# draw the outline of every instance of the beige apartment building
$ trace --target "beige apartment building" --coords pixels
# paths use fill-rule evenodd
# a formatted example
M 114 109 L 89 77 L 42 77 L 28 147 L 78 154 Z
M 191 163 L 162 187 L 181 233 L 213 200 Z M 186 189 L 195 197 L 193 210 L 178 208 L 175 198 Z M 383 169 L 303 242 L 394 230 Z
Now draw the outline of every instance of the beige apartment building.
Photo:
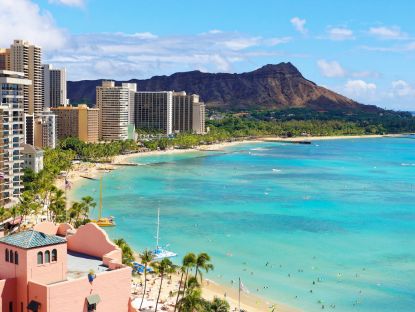
M 186 132 L 200 134 L 205 134 L 205 104 L 199 101 L 200 99 L 199 95 L 194 94 L 188 95 L 184 92 L 177 92 L 173 93 L 173 103 L 172 107 L 173 113 L 173 132 Z
M 99 141 L 99 109 L 95 108 L 89 108 L 86 104 L 81 104 L 76 107 L 72 106 L 63 106 L 51 109 L 57 117 L 57 138 L 60 140 L 70 137 L 75 137 L 87 143 L 94 143 Z
M 24 88 L 24 113 L 39 115 L 42 111 L 43 107 L 43 85 L 41 57 L 41 48 L 31 44 L 27 41 L 21 40 L 14 40 L 14 42 L 10 48 L 10 61 L 7 61 L 9 68 L 5 68 L 17 72 L 21 72 L 24 74 L 24 78 L 31 80 L 32 84 Z
M 111 141 L 124 140 L 128 139 L 130 108 L 130 94 L 134 92 L 130 88 L 130 84 L 123 84 L 120 86 L 115 86 L 115 81 L 103 81 L 101 86 L 96 86 L 96 106 L 99 110 L 99 139 L 105 141 Z

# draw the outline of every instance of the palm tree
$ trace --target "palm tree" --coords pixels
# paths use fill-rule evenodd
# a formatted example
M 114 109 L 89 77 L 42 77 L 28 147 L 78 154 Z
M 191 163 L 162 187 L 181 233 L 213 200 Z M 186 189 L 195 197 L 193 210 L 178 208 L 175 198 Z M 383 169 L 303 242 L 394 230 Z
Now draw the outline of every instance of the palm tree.
M 34 195 L 32 191 L 26 191 L 22 193 L 20 198 L 19 199 L 19 203 L 17 207 L 17 208 L 21 215 L 22 219 L 20 223 L 19 224 L 19 231 L 20 229 L 21 223 L 23 222 L 26 217 L 27 216 L 37 212 L 38 211 L 40 207 L 37 201 L 35 201 Z
M 214 298 L 210 305 L 210 310 L 213 312 L 229 312 L 230 308 L 230 306 L 228 302 L 227 301 L 217 297 L 214 297 Z
M 4 221 L 6 219 L 10 216 L 10 214 L 9 210 L 5 209 L 4 207 L 0 207 L 0 222 Z
M 196 257 L 194 253 L 189 253 L 184 256 L 182 263 L 181 272 L 182 272 L 180 281 L 179 285 L 179 289 L 177 295 L 175 307 L 174 311 L 176 311 L 176 310 L 178 306 L 178 301 L 182 284 L 183 278 L 185 274 L 185 277 L 184 288 L 183 292 L 185 291 L 189 270 L 195 266 L 196 264 Z
M 115 239 L 114 242 L 121 250 L 122 252 L 122 263 L 131 266 L 131 262 L 134 260 L 134 256 L 133 252 L 131 248 L 126 241 L 122 238 L 118 239 Z
M 187 287 L 185 292 L 183 296 L 179 302 L 180 304 L 179 311 L 184 312 L 204 311 L 208 309 L 203 309 L 205 302 L 201 296 L 201 292 L 200 285 L 194 277 L 190 277 L 187 283 Z
M 64 191 L 60 189 L 54 188 L 52 192 L 50 200 L 49 209 L 51 213 L 51 218 L 53 222 L 64 222 L 66 219 L 66 200 Z
M 169 258 L 165 258 L 160 262 L 152 262 L 151 265 L 154 269 L 155 273 L 160 274 L 161 279 L 160 282 L 159 290 L 155 308 L 155 312 L 157 312 L 158 302 L 159 302 L 162 286 L 163 281 L 165 274 L 170 274 L 175 272 L 175 267 Z
M 141 309 L 145 294 L 147 281 L 146 277 L 147 275 L 147 270 L 148 266 L 150 263 L 154 258 L 154 254 L 150 251 L 146 249 L 145 249 L 141 255 L 140 254 L 141 262 L 144 266 L 144 288 L 142 298 L 139 309 Z
M 201 269 L 205 270 L 205 272 L 207 272 L 214 269 L 214 267 L 210 262 L 210 256 L 206 253 L 200 253 L 197 257 L 196 261 L 195 276 L 196 280 L 199 273 L 200 279 L 202 282 L 202 274 Z
M 77 226 L 79 225 L 80 217 L 83 211 L 83 204 L 79 202 L 74 202 L 71 207 L 70 210 L 71 219 L 74 218 L 74 225 Z
M 83 215 L 85 219 L 87 219 L 89 215 L 89 212 L 91 208 L 95 208 L 96 207 L 96 203 L 92 197 L 90 196 L 86 196 L 82 198 L 83 210 Z
M 188 289 L 185 296 L 180 300 L 180 311 L 183 312 L 188 312 L 198 311 L 202 310 L 199 308 L 201 305 L 201 290 L 200 288 L 196 288 L 194 289 Z

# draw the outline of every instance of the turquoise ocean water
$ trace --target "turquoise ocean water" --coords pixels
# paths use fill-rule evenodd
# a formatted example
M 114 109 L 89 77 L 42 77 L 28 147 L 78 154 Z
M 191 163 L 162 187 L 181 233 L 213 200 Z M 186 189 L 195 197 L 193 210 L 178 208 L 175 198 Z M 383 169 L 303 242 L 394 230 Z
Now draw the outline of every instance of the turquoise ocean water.
M 157 208 L 161 208 L 161 239 L 163 244 L 170 244 L 169 248 L 182 255 L 189 251 L 206 251 L 211 255 L 216 268 L 208 277 L 227 286 L 240 277 L 250 292 L 268 299 L 282 302 L 309 311 L 321 311 L 323 302 L 325 310 L 342 311 L 415 311 L 415 138 L 383 138 L 373 139 L 317 141 L 310 145 L 301 145 L 274 143 L 249 144 L 228 148 L 223 152 L 195 152 L 183 154 L 141 157 L 133 160 L 143 166 L 123 168 L 104 175 L 104 214 L 116 216 L 117 227 L 107 230 L 112 238 L 124 237 L 137 251 L 155 245 L 155 227 Z M 86 181 L 73 191 L 76 199 L 89 194 L 98 199 L 99 181 Z

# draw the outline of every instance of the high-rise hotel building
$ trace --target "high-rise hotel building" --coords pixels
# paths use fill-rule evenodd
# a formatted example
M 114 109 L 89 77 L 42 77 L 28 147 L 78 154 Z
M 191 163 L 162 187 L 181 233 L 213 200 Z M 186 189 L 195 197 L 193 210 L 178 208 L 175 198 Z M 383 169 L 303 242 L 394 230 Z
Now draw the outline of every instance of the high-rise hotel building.
M 0 204 L 6 204 L 14 199 L 16 200 L 21 193 L 23 186 L 21 180 L 23 173 L 23 162 L 21 155 L 23 140 L 24 106 L 24 98 L 25 88 L 31 85 L 31 81 L 26 79 L 26 75 L 22 73 L 4 70 L 0 70 L 0 128 L 1 135 L 0 138 L 0 158 L 2 161 L 0 171 L 0 187 L 1 191 L 0 200 Z
M 115 81 L 103 81 L 101 86 L 96 86 L 96 106 L 99 110 L 99 139 L 105 141 L 124 140 L 128 139 L 130 106 L 129 108 L 131 90 L 129 84 L 123 84 L 120 86 L 115 86 Z
M 199 101 L 199 95 L 194 94 L 188 95 L 184 92 L 175 92 L 173 95 L 173 132 L 186 132 L 200 134 L 205 134 L 205 104 Z
M 8 48 L 0 48 L 0 70 L 10 70 L 10 49 Z
M 137 91 L 137 84 L 135 83 L 122 83 L 122 87 L 130 89 L 129 90 L 129 115 L 128 120 L 129 124 L 134 124 L 135 112 L 135 95 Z
M 173 134 L 173 91 L 161 91 L 159 92 L 137 92 L 135 95 L 135 127 L 138 128 L 159 131 L 167 135 Z
M 15 40 L 10 49 L 10 68 L 6 68 L 13 71 L 24 73 L 24 78 L 31 80 L 32 84 L 24 88 L 24 113 L 39 115 L 43 109 L 43 84 L 41 58 L 41 48 L 23 40 Z
M 57 115 L 57 126 L 58 140 L 62 140 L 69 137 L 74 137 L 88 143 L 95 143 L 99 141 L 99 109 L 91 108 L 84 104 L 81 104 L 76 107 L 70 106 L 63 106 L 55 108 L 52 108 L 53 113 Z
M 34 123 L 34 146 L 41 149 L 48 148 L 56 148 L 56 115 L 52 112 L 51 112 L 49 108 L 46 108 L 35 118 Z
M 43 81 L 44 107 L 49 108 L 62 106 L 66 106 L 68 102 L 67 97 L 67 86 L 66 69 L 64 68 L 61 69 L 55 68 L 48 64 L 42 65 Z

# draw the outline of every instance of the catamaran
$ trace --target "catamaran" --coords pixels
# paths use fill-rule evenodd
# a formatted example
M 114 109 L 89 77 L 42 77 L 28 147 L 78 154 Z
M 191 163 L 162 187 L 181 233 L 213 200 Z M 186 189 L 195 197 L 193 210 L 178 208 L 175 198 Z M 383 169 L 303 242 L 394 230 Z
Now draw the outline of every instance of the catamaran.
M 91 220 L 91 222 L 96 224 L 101 227 L 111 227 L 116 225 L 114 221 L 114 217 L 102 217 L 103 204 L 102 197 L 102 188 L 103 180 L 101 176 L 100 183 L 100 197 L 99 204 L 98 219 L 96 220 Z
M 177 254 L 171 251 L 169 251 L 159 246 L 159 237 L 160 217 L 160 208 L 158 208 L 157 221 L 156 243 L 156 249 L 152 251 L 152 252 L 154 256 L 153 260 L 161 260 L 165 258 L 169 258 L 177 256 Z

